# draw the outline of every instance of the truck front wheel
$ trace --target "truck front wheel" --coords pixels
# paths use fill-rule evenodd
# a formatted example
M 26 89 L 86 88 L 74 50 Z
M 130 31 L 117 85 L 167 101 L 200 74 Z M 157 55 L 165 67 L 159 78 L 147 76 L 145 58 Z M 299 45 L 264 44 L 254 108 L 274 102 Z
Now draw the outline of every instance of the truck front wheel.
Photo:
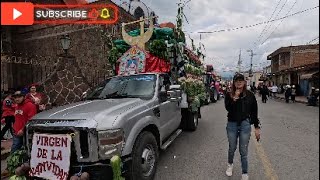
M 134 145 L 132 155 L 132 163 L 130 169 L 130 175 L 129 179 L 134 180 L 151 180 L 154 178 L 157 166 L 159 153 L 158 148 L 157 142 L 154 136 L 151 132 L 145 131 L 138 136 L 138 137 Z

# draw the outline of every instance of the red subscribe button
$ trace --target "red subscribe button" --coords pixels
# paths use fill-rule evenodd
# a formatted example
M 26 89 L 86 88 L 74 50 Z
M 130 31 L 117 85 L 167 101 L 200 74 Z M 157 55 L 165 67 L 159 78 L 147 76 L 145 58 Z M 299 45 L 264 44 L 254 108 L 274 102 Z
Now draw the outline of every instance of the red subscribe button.
M 1 25 L 21 25 L 44 24 L 113 24 L 117 22 L 119 17 L 119 11 L 116 5 L 110 4 L 76 5 L 37 5 L 30 3 L 5 3 L 1 3 L 1 7 L 3 10 L 1 13 Z M 28 17 L 28 21 L 24 20 L 23 16 Z M 8 9 L 8 4 L 11 6 Z M 6 6 L 4 10 L 2 7 Z M 6 14 L 8 16 L 2 16 Z
M 1 1 L 1 25 L 32 25 L 34 22 L 34 5 L 31 3 L 16 3 L 6 2 L 2 3 Z

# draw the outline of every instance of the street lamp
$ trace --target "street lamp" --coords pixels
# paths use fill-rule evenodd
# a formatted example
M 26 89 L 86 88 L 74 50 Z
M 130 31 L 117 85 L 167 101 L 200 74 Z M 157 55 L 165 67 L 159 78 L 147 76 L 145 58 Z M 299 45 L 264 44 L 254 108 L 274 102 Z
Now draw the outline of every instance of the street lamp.
M 62 47 L 64 51 L 66 56 L 67 56 L 67 52 L 70 47 L 71 41 L 71 39 L 68 34 L 64 34 L 66 35 L 62 35 L 60 39 Z

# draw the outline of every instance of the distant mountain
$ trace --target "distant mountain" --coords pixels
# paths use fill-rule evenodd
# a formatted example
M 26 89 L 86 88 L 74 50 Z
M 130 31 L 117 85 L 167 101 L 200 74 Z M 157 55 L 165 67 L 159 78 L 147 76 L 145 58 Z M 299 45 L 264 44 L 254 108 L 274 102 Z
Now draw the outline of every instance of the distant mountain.
M 222 78 L 223 79 L 229 80 L 232 79 L 233 75 L 234 77 L 234 72 L 218 72 L 218 73 Z

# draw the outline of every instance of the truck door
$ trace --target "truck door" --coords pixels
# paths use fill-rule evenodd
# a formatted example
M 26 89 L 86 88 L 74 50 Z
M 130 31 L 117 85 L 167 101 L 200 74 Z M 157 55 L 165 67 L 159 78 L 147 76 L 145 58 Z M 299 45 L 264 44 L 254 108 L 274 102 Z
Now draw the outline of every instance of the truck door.
M 164 138 L 168 137 L 171 133 L 179 127 L 181 120 L 181 114 L 179 106 L 179 102 L 171 102 L 166 99 L 167 98 L 159 97 L 159 102 L 160 118 L 159 116 L 160 124 L 160 129 Z M 164 96 L 163 94 L 161 95 L 161 93 L 165 92 L 169 87 L 171 83 L 171 82 L 168 76 L 164 75 L 160 75 L 160 77 L 159 82 L 160 82 L 158 91 L 160 96 Z

